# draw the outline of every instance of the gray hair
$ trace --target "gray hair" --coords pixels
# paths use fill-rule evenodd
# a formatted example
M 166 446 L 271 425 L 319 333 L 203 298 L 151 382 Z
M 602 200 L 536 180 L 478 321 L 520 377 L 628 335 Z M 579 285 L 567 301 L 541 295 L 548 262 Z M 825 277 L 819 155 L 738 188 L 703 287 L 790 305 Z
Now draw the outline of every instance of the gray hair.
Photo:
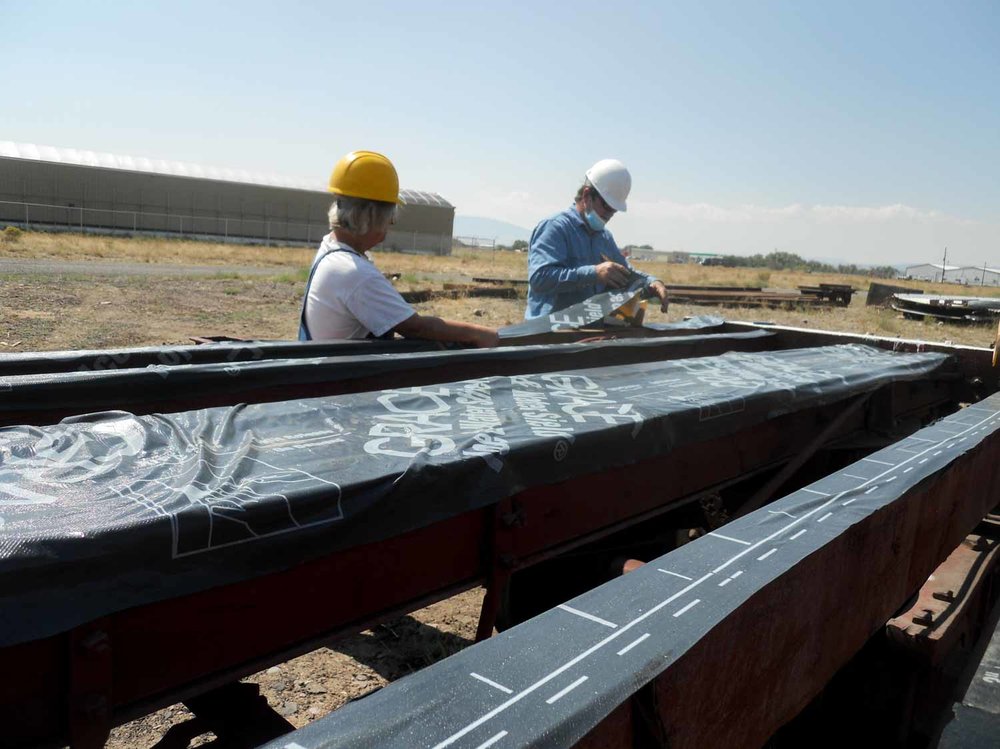
M 330 229 L 342 228 L 356 235 L 363 235 L 372 230 L 386 231 L 390 224 L 394 222 L 397 214 L 397 205 L 391 203 L 338 195 L 332 204 L 328 213 Z

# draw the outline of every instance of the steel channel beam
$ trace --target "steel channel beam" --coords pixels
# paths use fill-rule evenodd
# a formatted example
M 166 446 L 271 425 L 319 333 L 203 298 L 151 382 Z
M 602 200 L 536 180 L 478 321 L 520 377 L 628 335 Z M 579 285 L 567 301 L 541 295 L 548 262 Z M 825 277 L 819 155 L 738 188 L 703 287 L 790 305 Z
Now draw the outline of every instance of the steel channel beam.
M 838 671 L 924 581 L 1000 499 L 1000 439 L 994 439 L 911 490 L 899 501 L 851 528 L 760 591 L 720 623 L 653 682 L 658 718 L 672 747 L 761 746 L 782 725 L 799 713 Z M 614 721 L 600 724 L 588 740 L 602 746 L 632 746 L 620 740 Z M 789 601 L 808 601 L 810 605 L 789 605 Z
M 113 721 L 119 723 L 310 650 L 326 639 L 359 631 L 387 617 L 410 611 L 487 580 L 491 573 L 481 550 L 494 531 L 496 512 L 490 507 L 384 541 L 349 549 L 274 575 L 112 614 L 106 628 L 114 642 Z M 833 420 L 840 407 L 790 414 L 709 442 L 681 447 L 656 459 L 547 486 L 529 488 L 514 497 L 512 505 L 524 518 L 505 539 L 504 550 L 516 567 L 524 567 L 642 520 L 659 508 L 674 506 L 711 488 L 790 458 L 822 425 Z M 24 709 L 37 712 L 44 695 L 32 694 L 26 709 L 21 685 L 0 681 L 0 722 L 25 727 L 24 744 L 60 729 L 58 715 L 41 713 L 30 725 L 13 720 Z M 0 664 L 27 664 L 34 658 L 58 663 L 64 637 L 57 637 L 0 650 Z M 864 413 L 858 413 L 830 438 L 835 439 L 865 430 Z M 60 692 L 49 679 L 37 686 L 51 697 Z
M 323 379 L 315 361 L 289 362 L 284 370 L 267 375 L 250 373 L 242 378 L 218 369 L 197 381 L 175 376 L 167 368 L 156 374 L 138 368 L 115 372 L 117 379 L 106 383 L 85 374 L 69 388 L 70 382 L 53 383 L 50 396 L 41 397 L 37 392 L 27 393 L 38 406 L 25 405 L 25 400 L 11 398 L 0 407 L 0 426 L 52 424 L 72 415 L 122 407 L 135 414 L 185 411 L 244 403 L 273 402 L 413 386 L 491 376 L 536 373 L 717 355 L 729 351 L 759 351 L 767 349 L 769 338 L 739 338 L 730 336 L 698 336 L 689 341 L 677 336 L 664 339 L 660 345 L 603 345 L 599 342 L 572 347 L 550 346 L 532 356 L 507 356 L 491 351 L 447 352 L 420 352 L 388 361 L 385 356 L 329 358 L 327 366 L 336 368 L 328 379 Z M 372 365 L 381 366 L 383 371 L 375 371 Z M 127 381 L 134 374 L 135 383 Z
M 728 320 L 722 328 L 727 332 L 767 329 L 775 335 L 775 349 L 791 349 L 827 345 L 858 343 L 873 346 L 896 352 L 920 352 L 929 351 L 949 354 L 957 360 L 963 376 L 961 400 L 973 402 L 1000 390 L 1000 368 L 992 367 L 992 350 L 988 348 L 930 342 L 917 340 L 892 338 L 833 331 L 822 331 L 784 326 Z
M 382 747 L 570 746 L 619 747 L 658 745 L 675 747 L 760 746 L 809 703 L 1000 499 L 1000 396 L 995 396 L 790 494 L 775 503 L 537 617 L 499 637 L 467 649 L 279 741 L 313 749 L 355 746 L 362 738 Z

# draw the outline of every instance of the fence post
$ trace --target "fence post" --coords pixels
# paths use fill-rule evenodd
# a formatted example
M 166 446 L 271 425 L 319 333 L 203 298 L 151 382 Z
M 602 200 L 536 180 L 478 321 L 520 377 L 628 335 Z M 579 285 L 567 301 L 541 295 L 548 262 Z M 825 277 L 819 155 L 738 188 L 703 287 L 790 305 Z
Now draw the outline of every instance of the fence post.
M 25 222 L 26 230 L 30 230 L 29 209 L 28 204 L 25 204 Z
M 270 220 L 266 220 L 266 229 L 267 241 L 269 245 L 270 243 Z
M 228 218 L 224 219 L 224 235 L 226 240 L 228 241 Z
M 84 209 L 81 205 L 80 210 L 80 229 L 81 233 L 83 233 L 83 229 L 84 219 L 83 217 Z

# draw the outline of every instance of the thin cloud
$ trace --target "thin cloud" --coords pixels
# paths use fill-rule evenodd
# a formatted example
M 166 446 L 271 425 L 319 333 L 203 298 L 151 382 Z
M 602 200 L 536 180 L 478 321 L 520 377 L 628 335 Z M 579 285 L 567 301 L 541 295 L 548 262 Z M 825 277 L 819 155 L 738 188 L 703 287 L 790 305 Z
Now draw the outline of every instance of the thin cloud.
M 721 224 L 750 223 L 758 224 L 781 223 L 793 220 L 821 223 L 843 223 L 926 222 L 974 225 L 978 222 L 957 217 L 935 210 L 922 210 L 902 204 L 878 206 L 824 205 L 805 205 L 797 203 L 779 207 L 749 205 L 723 206 L 706 203 L 683 204 L 670 201 L 642 202 L 634 201 L 632 211 L 636 216 L 644 218 Z

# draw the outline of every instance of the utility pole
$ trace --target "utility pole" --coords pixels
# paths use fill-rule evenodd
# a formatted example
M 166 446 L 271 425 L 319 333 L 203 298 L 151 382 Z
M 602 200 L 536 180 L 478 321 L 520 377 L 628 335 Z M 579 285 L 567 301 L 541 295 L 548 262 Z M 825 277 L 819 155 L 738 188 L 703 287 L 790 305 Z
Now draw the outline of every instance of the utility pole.
M 945 275 L 947 264 L 947 246 L 944 249 L 944 255 L 942 265 L 941 282 L 944 283 L 945 279 Z
M 983 276 L 982 274 L 981 286 L 985 286 L 985 282 L 987 267 L 987 263 L 988 262 L 984 261 Z

